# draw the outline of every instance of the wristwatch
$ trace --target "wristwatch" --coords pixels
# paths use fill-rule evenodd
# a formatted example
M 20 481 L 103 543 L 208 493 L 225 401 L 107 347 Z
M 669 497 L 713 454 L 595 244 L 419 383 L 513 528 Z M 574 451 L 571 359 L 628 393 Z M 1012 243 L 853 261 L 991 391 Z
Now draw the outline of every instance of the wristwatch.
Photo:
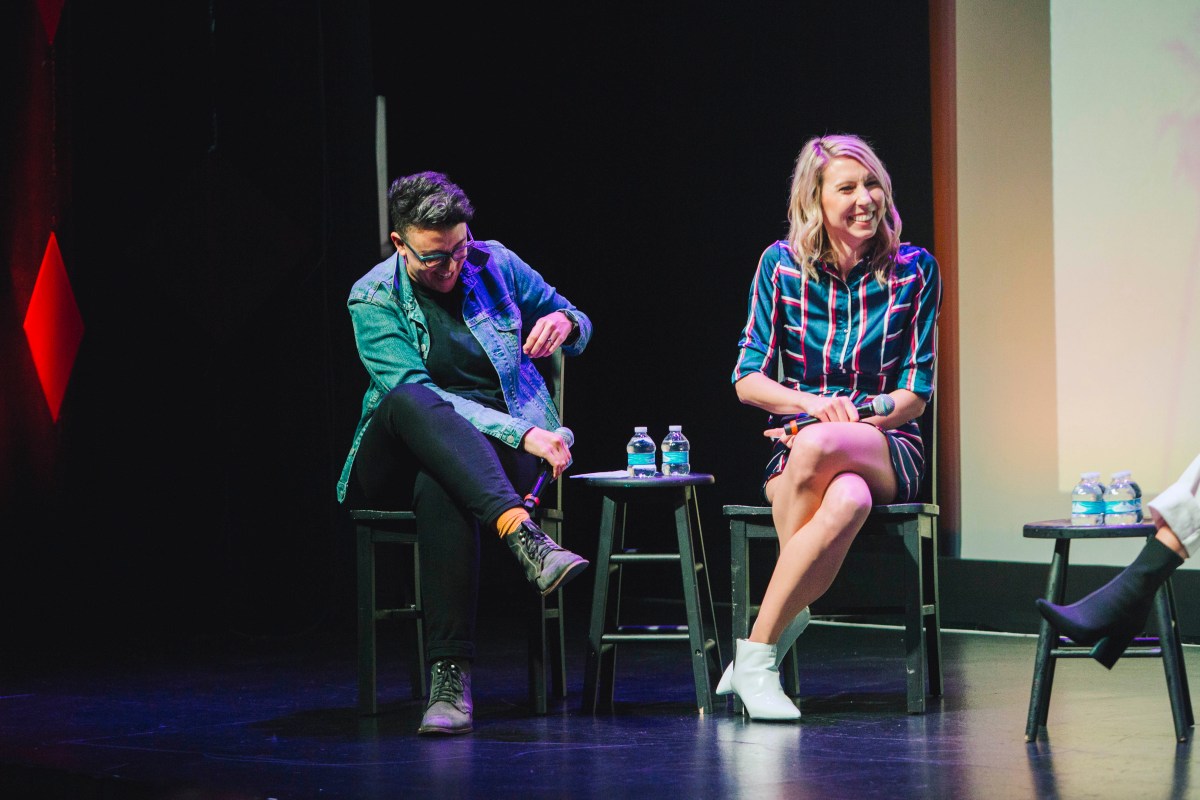
M 563 343 L 565 345 L 572 344 L 578 338 L 580 331 L 580 325 L 577 313 L 568 308 L 563 308 L 557 310 L 569 319 L 572 325 L 572 330 L 565 339 Z

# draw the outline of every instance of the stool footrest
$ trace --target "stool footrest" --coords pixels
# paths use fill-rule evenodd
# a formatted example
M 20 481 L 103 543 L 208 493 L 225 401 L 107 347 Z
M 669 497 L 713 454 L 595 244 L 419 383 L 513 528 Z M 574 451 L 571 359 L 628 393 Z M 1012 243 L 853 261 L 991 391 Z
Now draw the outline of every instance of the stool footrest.
M 666 641 L 682 641 L 686 642 L 690 640 L 690 633 L 685 632 L 681 633 L 613 633 L 603 634 L 601 638 L 602 644 Z
M 614 553 L 609 558 L 612 563 L 646 563 L 669 562 L 678 563 L 680 559 L 679 553 L 648 554 L 644 553 Z
M 634 632 L 649 633 L 663 633 L 668 632 L 685 633 L 689 630 L 687 624 L 629 624 L 617 626 L 617 633 L 630 633 Z
M 414 619 L 423 615 L 414 607 L 408 608 L 382 609 L 377 609 L 374 616 L 376 621 L 381 621 L 393 619 Z
M 1069 648 L 1055 648 L 1050 651 L 1050 655 L 1055 658 L 1086 658 L 1091 657 L 1091 646 L 1077 646 Z M 1162 647 L 1130 647 L 1125 650 L 1121 658 L 1161 658 L 1163 653 Z

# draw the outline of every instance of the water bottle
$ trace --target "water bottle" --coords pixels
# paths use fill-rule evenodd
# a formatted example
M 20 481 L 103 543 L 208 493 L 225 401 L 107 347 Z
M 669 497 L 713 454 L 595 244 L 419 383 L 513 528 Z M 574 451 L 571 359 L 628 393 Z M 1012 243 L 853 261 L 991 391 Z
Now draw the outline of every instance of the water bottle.
M 1100 472 L 1086 472 L 1081 474 L 1080 480 L 1073 489 L 1071 495 L 1072 502 L 1071 525 L 1104 525 L 1104 487 L 1099 482 Z
M 647 434 L 647 427 L 639 426 L 634 428 L 634 434 L 627 444 L 627 467 L 629 475 L 633 477 L 654 477 L 656 473 L 656 446 L 651 438 Z
M 682 434 L 680 425 L 670 425 L 668 434 L 663 438 L 661 446 L 661 454 L 662 464 L 661 471 L 664 476 L 671 475 L 686 475 L 690 473 L 690 444 L 686 437 Z
M 1120 471 L 1113 473 L 1111 482 L 1104 494 L 1105 514 L 1105 524 L 1111 525 L 1124 524 L 1137 524 L 1144 520 L 1140 487 L 1132 480 L 1130 471 Z

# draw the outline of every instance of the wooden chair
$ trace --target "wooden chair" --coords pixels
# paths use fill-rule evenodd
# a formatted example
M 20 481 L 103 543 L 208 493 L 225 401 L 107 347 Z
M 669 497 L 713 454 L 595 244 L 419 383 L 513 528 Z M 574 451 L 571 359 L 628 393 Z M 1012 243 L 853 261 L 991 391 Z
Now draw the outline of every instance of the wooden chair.
M 411 696 L 416 700 L 428 694 L 419 551 L 414 515 L 411 511 L 356 508 L 349 512 L 355 524 L 357 544 L 358 668 L 358 711 L 366 716 L 377 713 L 377 627 L 380 622 L 401 620 L 413 623 L 413 657 L 409 660 Z M 546 714 L 551 697 L 566 698 L 566 663 L 562 589 L 540 599 L 529 621 L 529 702 L 537 714 Z M 411 559 L 411 592 L 400 607 L 380 608 L 377 602 L 376 569 L 378 545 L 403 545 Z M 552 491 L 543 493 L 542 503 L 535 515 L 542 529 L 555 541 L 561 543 L 563 534 L 562 483 L 554 482 Z M 565 360 L 560 350 L 552 356 L 535 362 L 546 379 L 561 417 L 564 405 Z
M 908 713 L 924 713 L 927 697 L 940 697 L 943 689 L 940 638 L 940 615 L 938 581 L 938 507 L 934 501 L 936 490 L 934 459 L 936 440 L 934 429 L 935 402 L 930 402 L 919 423 L 926 446 L 925 472 L 920 502 L 876 505 L 851 548 L 851 554 L 875 548 L 900 553 L 902 595 L 893 603 L 860 605 L 844 601 L 833 604 L 819 602 L 813 605 L 814 619 L 899 617 L 903 620 L 907 705 Z M 731 543 L 732 625 L 732 653 L 736 648 L 736 640 L 748 636 L 751 616 L 757 613 L 759 606 L 750 604 L 750 541 L 772 542 L 778 555 L 778 541 L 769 506 L 726 505 L 722 508 L 730 526 Z M 799 693 L 798 648 L 803 638 L 789 652 L 782 666 L 785 691 L 793 698 Z M 735 710 L 741 711 L 741 704 L 735 696 Z

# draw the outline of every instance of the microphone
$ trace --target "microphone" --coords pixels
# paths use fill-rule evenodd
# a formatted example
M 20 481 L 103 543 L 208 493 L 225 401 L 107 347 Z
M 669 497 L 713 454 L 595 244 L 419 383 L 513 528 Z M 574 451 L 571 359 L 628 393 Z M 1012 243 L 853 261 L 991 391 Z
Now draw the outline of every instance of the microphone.
M 885 394 L 880 394 L 869 400 L 856 405 L 856 409 L 861 416 L 886 416 L 894 410 L 895 402 L 891 397 Z M 821 421 L 819 418 L 807 415 L 800 416 L 787 421 L 782 426 L 785 436 L 794 435 L 802 428 Z
M 553 470 L 543 459 L 541 463 L 541 469 L 532 487 L 523 500 L 523 507 L 532 514 L 540 503 L 539 496 L 545 484 L 552 474 Z M 574 434 L 568 427 L 559 427 L 553 432 L 563 439 L 568 449 L 574 446 Z

